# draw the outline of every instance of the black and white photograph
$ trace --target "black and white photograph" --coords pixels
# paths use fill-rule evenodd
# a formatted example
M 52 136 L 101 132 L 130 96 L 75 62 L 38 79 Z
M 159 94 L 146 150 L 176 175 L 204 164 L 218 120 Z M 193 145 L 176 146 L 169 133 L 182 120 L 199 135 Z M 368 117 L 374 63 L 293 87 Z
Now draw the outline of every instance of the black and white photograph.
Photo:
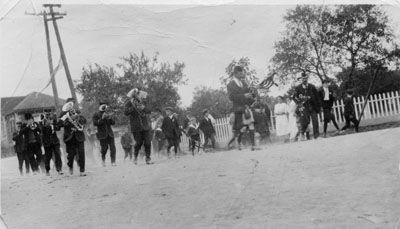
M 320 228 L 400 229 L 400 1 L 278 0 L 187 0 L 83 0 L 0 0 L 1 151 L 0 170 L 0 229 L 114 229 L 259 228 L 263 229 Z

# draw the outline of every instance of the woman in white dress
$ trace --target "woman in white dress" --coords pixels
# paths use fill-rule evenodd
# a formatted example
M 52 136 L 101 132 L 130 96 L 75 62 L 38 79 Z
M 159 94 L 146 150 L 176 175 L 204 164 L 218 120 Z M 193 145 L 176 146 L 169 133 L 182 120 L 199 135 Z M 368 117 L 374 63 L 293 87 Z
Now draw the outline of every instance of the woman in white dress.
M 278 103 L 275 105 L 274 110 L 275 117 L 276 123 L 276 135 L 279 136 L 289 135 L 288 122 L 288 108 L 287 104 L 283 101 L 283 97 L 279 95 L 278 99 Z
M 295 141 L 298 131 L 297 123 L 296 122 L 295 111 L 297 107 L 297 105 L 294 101 L 294 100 L 289 97 L 287 100 L 288 110 L 288 126 L 289 138 L 291 142 Z

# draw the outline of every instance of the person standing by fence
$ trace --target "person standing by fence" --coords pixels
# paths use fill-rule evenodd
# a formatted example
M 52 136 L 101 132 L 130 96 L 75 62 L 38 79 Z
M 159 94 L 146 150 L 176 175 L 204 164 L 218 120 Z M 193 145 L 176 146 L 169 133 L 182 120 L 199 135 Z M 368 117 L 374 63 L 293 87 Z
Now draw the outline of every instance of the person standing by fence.
M 210 117 L 209 111 L 206 108 L 204 111 L 203 109 L 203 114 L 204 118 L 200 121 L 199 128 L 202 131 L 204 135 L 204 143 L 203 148 L 205 151 L 208 144 L 208 140 L 210 139 L 212 144 L 212 150 L 216 149 L 215 148 L 215 142 L 216 142 L 215 138 L 215 134 L 216 132 L 214 128 L 213 123 Z
M 342 131 L 343 131 L 350 127 L 350 122 L 353 122 L 355 126 L 355 131 L 358 132 L 358 128 L 359 124 L 358 120 L 356 118 L 355 113 L 355 109 L 353 101 L 353 91 L 351 90 L 347 90 L 346 92 L 346 96 L 344 99 L 344 116 L 346 121 L 345 126 L 342 127 Z
M 332 121 L 333 124 L 337 130 L 336 134 L 340 134 L 340 130 L 334 116 L 332 108 L 335 100 L 336 99 L 336 95 L 330 85 L 331 83 L 329 79 L 326 79 L 321 82 L 323 86 L 320 92 L 320 99 L 321 99 L 324 118 L 324 125 L 323 129 L 324 133 L 324 138 L 326 138 L 327 127 L 328 123 Z

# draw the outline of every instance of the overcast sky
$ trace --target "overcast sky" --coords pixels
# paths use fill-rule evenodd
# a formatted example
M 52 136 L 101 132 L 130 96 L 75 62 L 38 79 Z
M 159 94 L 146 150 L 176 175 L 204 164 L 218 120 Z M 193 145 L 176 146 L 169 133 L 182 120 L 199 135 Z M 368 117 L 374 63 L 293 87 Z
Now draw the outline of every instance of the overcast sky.
M 220 87 L 219 80 L 230 61 L 245 56 L 249 57 L 260 78 L 267 73 L 268 63 L 274 52 L 273 45 L 280 38 L 280 33 L 284 28 L 282 17 L 292 5 L 242 5 L 236 1 L 234 6 L 222 4 L 233 1 L 218 1 L 222 5 L 200 6 L 194 0 L 185 5 L 107 5 L 103 4 L 81 5 L 63 5 L 60 11 L 67 12 L 67 16 L 58 22 L 73 80 L 79 80 L 83 68 L 90 63 L 112 66 L 120 62 L 120 57 L 144 51 L 146 55 L 151 56 L 158 51 L 160 61 L 172 63 L 177 61 L 186 63 L 184 72 L 188 79 L 188 84 L 178 88 L 184 106 L 190 105 L 193 90 L 196 86 L 205 85 L 214 88 Z M 0 61 L 1 97 L 25 95 L 33 91 L 41 91 L 48 82 L 49 76 L 43 21 L 41 17 L 25 15 L 25 12 L 38 12 L 42 10 L 40 2 L 27 0 L 15 1 L 3 1 L 0 6 Z M 400 22 L 400 5 L 385 6 L 385 8 L 398 35 Z M 60 98 L 70 97 L 68 86 L 65 77 L 64 68 L 56 76 Z M 54 32 L 51 27 L 52 51 L 54 66 L 58 64 L 60 58 Z M 275 88 L 273 94 L 285 93 L 283 90 Z M 51 86 L 42 92 L 52 94 Z M 94 0 L 88 3 L 99 3 Z

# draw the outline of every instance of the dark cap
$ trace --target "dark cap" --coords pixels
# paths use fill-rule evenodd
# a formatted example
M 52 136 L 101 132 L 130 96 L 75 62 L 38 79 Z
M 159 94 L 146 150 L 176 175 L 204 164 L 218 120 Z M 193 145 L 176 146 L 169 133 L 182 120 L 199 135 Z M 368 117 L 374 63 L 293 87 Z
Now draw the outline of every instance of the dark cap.
M 207 109 L 205 109 L 202 111 L 203 115 L 209 112 L 209 110 Z
M 322 81 L 323 85 L 325 83 L 330 83 L 332 81 L 328 79 L 325 79 L 323 80 Z
M 170 110 L 168 111 L 173 111 L 173 108 L 169 106 L 167 106 L 166 108 L 165 106 L 165 111 Z
M 234 72 L 242 72 L 243 70 L 244 69 L 240 66 L 235 66 L 234 68 Z
M 352 89 L 348 89 L 347 91 L 346 89 L 346 94 L 353 95 L 354 91 Z
M 25 113 L 24 116 L 25 120 L 29 120 L 32 119 L 32 114 L 30 113 Z
M 66 103 L 71 102 L 71 101 L 76 102 L 74 98 L 67 98 Z
M 308 78 L 307 74 L 304 72 L 301 74 L 301 78 Z
M 104 105 L 109 105 L 109 102 L 105 100 L 103 100 L 99 102 L 99 104 L 100 106 L 106 104 Z

